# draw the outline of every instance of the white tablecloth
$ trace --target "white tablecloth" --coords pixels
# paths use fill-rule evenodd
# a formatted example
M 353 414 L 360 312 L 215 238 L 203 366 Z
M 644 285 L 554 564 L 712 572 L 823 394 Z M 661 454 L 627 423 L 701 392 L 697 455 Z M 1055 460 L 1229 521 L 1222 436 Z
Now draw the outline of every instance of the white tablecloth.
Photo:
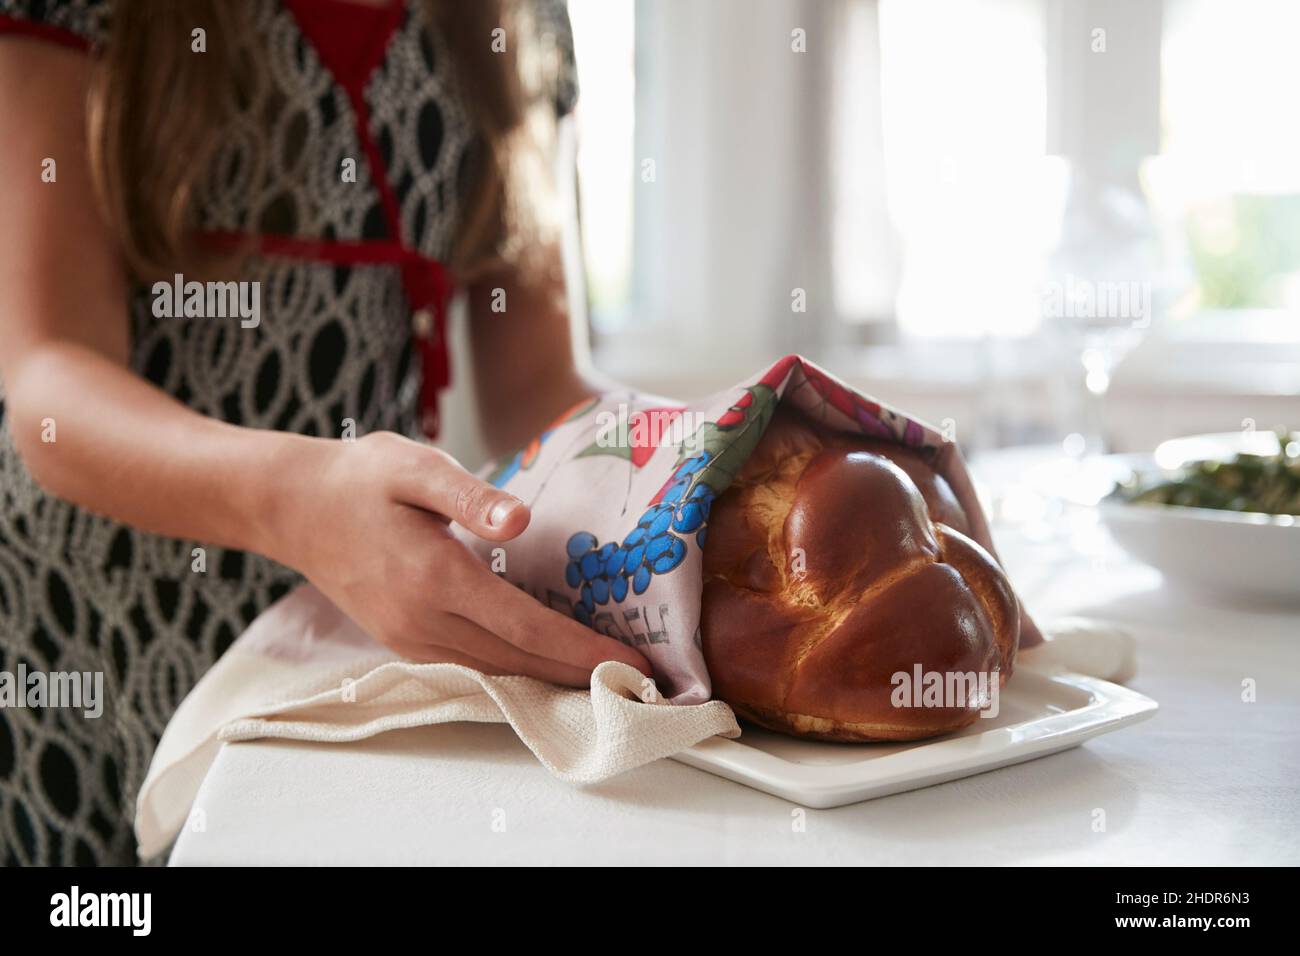
M 1138 675 L 1130 685 L 1161 703 L 1157 717 L 1068 752 L 935 787 L 832 810 L 809 810 L 666 759 L 596 787 L 577 789 L 552 779 L 504 725 L 447 725 L 401 731 L 349 746 L 266 742 L 225 745 L 199 791 L 194 812 L 171 857 L 172 864 L 473 863 L 700 863 L 915 864 L 948 863 L 1300 864 L 1300 616 L 1294 610 L 1228 605 L 1176 592 L 1116 550 L 1088 510 L 1053 512 L 1032 495 L 1001 496 L 994 534 L 1018 587 L 1040 620 L 1077 612 L 1127 624 L 1138 637 Z M 1003 493 L 1012 487 L 1017 459 L 1007 456 L 977 466 Z M 1242 701 L 1242 681 L 1255 680 L 1257 701 Z M 1104 810 L 1105 830 L 1096 829 L 1097 810 Z

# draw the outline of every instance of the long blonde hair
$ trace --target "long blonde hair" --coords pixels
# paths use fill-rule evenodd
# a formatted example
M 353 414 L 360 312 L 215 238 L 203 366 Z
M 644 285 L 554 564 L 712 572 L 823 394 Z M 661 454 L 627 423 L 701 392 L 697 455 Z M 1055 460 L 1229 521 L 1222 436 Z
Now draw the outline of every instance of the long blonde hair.
M 88 104 L 88 140 L 96 192 L 132 275 L 143 280 L 176 272 L 203 273 L 230 266 L 229 258 L 197 243 L 195 198 L 225 119 L 239 94 L 241 79 L 260 69 L 261 45 L 247 40 L 249 3 L 217 0 L 131 0 L 114 4 L 110 34 L 93 79 Z M 533 174 L 545 166 L 536 116 L 548 77 L 521 69 L 521 59 L 531 64 L 529 45 L 533 32 L 526 3 L 519 0 L 423 0 L 432 23 L 445 40 L 481 157 L 463 207 L 450 266 L 461 281 L 503 265 L 530 271 L 530 253 L 551 240 L 552 229 Z M 190 36 L 197 27 L 206 31 L 206 54 L 199 57 L 189 53 Z M 495 52 L 489 42 L 499 26 L 514 40 Z

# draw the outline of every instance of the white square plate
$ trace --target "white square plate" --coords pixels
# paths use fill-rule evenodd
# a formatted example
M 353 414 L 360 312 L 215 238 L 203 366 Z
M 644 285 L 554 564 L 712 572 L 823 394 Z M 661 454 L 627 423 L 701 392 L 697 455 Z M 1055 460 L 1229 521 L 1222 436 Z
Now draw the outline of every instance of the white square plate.
M 961 731 L 936 739 L 903 744 L 835 744 L 782 736 L 745 723 L 741 739 L 710 738 L 673 757 L 683 763 L 812 808 L 835 807 L 941 783 L 1069 749 L 1086 740 L 1151 717 L 1159 707 L 1154 700 L 1116 684 L 1077 674 L 1018 670 L 1001 692 L 998 716 L 979 720 Z

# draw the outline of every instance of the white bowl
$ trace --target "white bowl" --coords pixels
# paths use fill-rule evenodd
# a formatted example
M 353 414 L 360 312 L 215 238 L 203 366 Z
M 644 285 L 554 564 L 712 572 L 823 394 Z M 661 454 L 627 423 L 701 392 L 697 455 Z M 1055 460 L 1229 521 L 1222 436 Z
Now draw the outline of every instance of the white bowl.
M 1133 557 L 1158 569 L 1172 583 L 1215 594 L 1300 604 L 1300 518 L 1288 515 L 1279 516 L 1164 505 L 1132 504 L 1111 498 L 1099 502 L 1100 516 L 1117 543 Z M 1276 438 L 1266 433 L 1228 434 L 1175 439 L 1158 447 L 1148 469 L 1153 473 L 1193 460 L 1230 458 L 1239 451 L 1269 454 L 1277 452 Z

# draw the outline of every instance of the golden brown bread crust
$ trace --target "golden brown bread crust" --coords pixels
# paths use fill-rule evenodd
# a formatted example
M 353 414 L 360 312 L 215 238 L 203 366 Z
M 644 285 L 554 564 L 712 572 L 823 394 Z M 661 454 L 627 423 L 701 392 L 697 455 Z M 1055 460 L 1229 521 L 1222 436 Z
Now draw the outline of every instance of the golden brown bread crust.
M 799 413 L 782 406 L 731 487 L 713 505 L 704 556 L 703 646 L 716 697 L 753 722 L 783 732 L 829 740 L 910 740 L 964 727 L 978 717 L 978 703 L 943 701 L 954 706 L 898 707 L 891 701 L 896 673 L 991 673 L 1004 683 L 1012 670 L 1019 632 L 1019 606 L 1003 572 L 985 550 L 967 537 L 968 521 L 949 486 L 916 452 L 888 442 L 826 432 Z

